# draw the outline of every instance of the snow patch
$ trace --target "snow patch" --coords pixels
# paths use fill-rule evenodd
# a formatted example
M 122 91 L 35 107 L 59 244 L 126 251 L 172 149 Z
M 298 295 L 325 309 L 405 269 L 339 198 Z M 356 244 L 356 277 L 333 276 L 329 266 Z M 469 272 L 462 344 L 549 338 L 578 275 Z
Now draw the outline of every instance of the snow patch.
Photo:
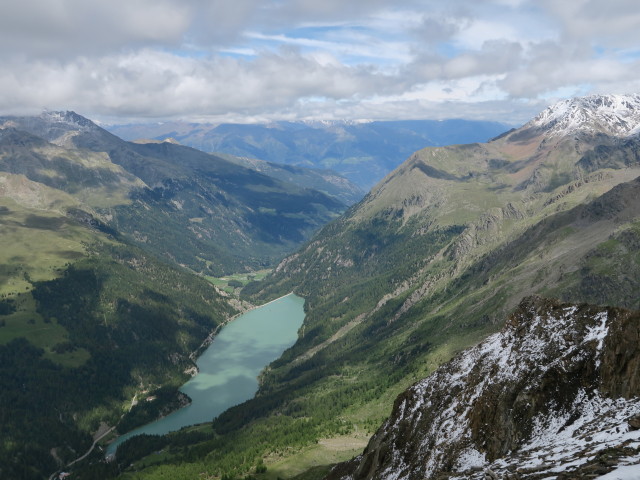
M 596 354 L 597 352 L 596 363 L 596 367 L 599 368 L 601 361 L 600 359 L 604 342 L 604 340 L 608 333 L 608 327 L 607 323 L 608 317 L 607 312 L 602 312 L 595 316 L 596 320 L 600 321 L 600 324 L 590 328 L 587 333 L 584 339 L 584 342 L 593 341 L 593 340 L 597 341 Z
M 640 479 L 640 464 L 630 465 L 622 466 L 617 468 L 613 471 L 597 478 L 597 480 L 636 480 Z M 635 458 L 636 462 L 640 463 L 640 457 Z
M 408 390 L 392 416 L 376 436 L 385 446 L 387 458 L 376 477 L 388 480 L 402 480 L 413 477 L 430 478 L 451 461 L 454 465 L 451 478 L 480 479 L 487 468 L 502 477 L 508 472 L 529 470 L 543 476 L 573 471 L 591 461 L 604 449 L 621 447 L 640 448 L 640 430 L 630 430 L 628 423 L 630 418 L 640 413 L 640 399 L 613 399 L 602 397 L 595 388 L 579 390 L 570 402 L 548 404 L 532 421 L 532 430 L 514 446 L 514 451 L 489 464 L 483 449 L 486 445 L 477 444 L 471 424 L 483 402 L 494 397 L 497 390 L 527 380 L 529 385 L 521 392 L 525 396 L 553 371 L 570 372 L 587 360 L 599 370 L 611 319 L 606 309 L 591 310 L 587 317 L 582 309 L 575 306 L 542 311 L 535 304 L 517 314 L 500 333 L 489 336 L 480 344 L 462 353 Z M 391 439 L 408 435 L 416 436 L 408 454 L 406 440 L 397 443 Z
M 483 467 L 487 462 L 485 454 L 479 452 L 475 449 L 470 447 L 462 452 L 460 455 L 457 463 L 455 469 L 459 471 L 464 471 L 476 468 Z

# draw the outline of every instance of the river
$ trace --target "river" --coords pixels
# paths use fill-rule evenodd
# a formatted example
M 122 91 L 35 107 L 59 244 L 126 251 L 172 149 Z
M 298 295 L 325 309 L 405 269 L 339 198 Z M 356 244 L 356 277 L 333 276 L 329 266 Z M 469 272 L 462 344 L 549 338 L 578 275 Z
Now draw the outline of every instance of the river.
M 223 327 L 208 348 L 196 361 L 200 372 L 179 389 L 193 400 L 191 404 L 170 414 L 163 418 L 122 435 L 108 446 L 106 456 L 112 455 L 120 443 L 133 436 L 145 433 L 159 435 L 178 430 L 183 427 L 210 421 L 227 409 L 253 397 L 258 389 L 257 377 L 263 368 L 276 359 L 297 340 L 297 333 L 304 319 L 304 299 L 293 294 L 290 294 L 245 313 Z

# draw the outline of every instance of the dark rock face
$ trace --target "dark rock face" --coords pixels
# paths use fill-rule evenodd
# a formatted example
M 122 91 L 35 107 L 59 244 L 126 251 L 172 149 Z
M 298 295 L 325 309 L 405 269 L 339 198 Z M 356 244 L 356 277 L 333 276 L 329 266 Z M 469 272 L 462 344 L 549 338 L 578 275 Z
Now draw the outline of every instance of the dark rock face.
M 524 299 L 500 333 L 491 336 L 479 345 L 460 354 L 429 377 L 413 386 L 397 398 L 391 417 L 372 438 L 364 453 L 352 461 L 336 466 L 328 479 L 386 479 L 486 478 L 543 478 L 547 476 L 602 469 L 609 471 L 626 461 L 640 462 L 640 433 L 637 429 L 640 404 L 640 312 L 586 305 L 563 304 L 538 297 Z M 620 452 L 602 466 L 593 458 L 613 448 Z

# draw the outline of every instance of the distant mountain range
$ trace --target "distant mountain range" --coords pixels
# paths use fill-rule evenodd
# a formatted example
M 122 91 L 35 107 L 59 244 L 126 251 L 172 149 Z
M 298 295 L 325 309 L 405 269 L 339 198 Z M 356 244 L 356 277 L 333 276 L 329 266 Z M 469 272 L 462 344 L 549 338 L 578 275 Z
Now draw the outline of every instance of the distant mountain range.
M 277 122 L 251 125 L 231 124 L 216 125 L 180 122 L 128 125 L 110 125 L 105 128 L 128 141 L 143 138 L 161 140 L 171 138 L 182 144 L 208 152 L 225 153 L 241 157 L 257 158 L 275 163 L 333 170 L 367 191 L 415 151 L 428 146 L 438 146 L 485 141 L 498 135 L 509 129 L 507 125 L 495 122 L 453 119 L 449 120 L 423 120 L 356 122 Z

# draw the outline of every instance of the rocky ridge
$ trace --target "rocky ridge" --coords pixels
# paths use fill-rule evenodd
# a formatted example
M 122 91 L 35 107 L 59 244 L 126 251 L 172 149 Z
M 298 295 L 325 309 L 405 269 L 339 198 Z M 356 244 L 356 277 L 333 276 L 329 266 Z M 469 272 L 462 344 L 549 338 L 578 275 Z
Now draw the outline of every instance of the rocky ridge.
M 640 312 L 587 305 L 564 304 L 538 297 L 528 297 L 509 318 L 502 331 L 489 337 L 479 345 L 465 351 L 399 396 L 395 402 L 392 415 L 373 437 L 362 455 L 335 468 L 329 476 L 329 480 L 392 479 L 504 479 L 591 478 L 628 465 L 637 466 L 640 461 Z

